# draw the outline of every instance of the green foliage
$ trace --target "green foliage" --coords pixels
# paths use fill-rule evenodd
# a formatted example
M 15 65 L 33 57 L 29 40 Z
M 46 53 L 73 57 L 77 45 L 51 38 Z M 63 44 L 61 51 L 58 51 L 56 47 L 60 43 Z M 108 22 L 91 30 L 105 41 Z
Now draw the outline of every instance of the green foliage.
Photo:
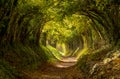
M 17 70 L 16 72 L 16 69 L 9 65 L 9 63 L 4 60 L 0 60 L 0 79 L 16 79 L 17 77 L 21 78 L 22 77 L 22 73 L 21 75 Z
M 28 68 L 32 69 L 33 67 L 33 69 L 37 67 L 37 66 L 43 64 L 41 63 L 45 63 L 48 59 L 44 51 L 46 51 L 42 48 L 37 46 L 32 47 L 34 46 L 23 45 L 19 43 L 17 43 L 12 46 L 8 46 L 4 48 L 1 48 L 1 52 L 3 52 L 2 57 L 3 58 L 7 61 L 9 61 L 11 64 L 12 65 L 18 68 L 19 69 L 27 68 L 30 69 Z
M 101 50 L 99 45 L 109 44 L 110 44 L 115 48 L 119 48 L 120 40 L 120 9 L 120 1 L 118 0 L 5 0 L 0 0 L 0 59 L 0 63 L 3 65 L 0 65 L 1 71 L 3 73 L 3 77 L 4 79 L 4 74 L 8 74 L 8 76 L 6 79 L 9 77 L 13 79 L 16 78 L 9 72 L 14 72 L 11 67 L 6 64 L 6 62 L 9 62 L 11 66 L 15 66 L 17 68 L 29 68 L 33 69 L 39 65 L 46 62 L 51 59 L 52 61 L 52 57 L 56 57 L 56 59 L 60 59 L 61 55 L 60 54 L 57 50 L 52 47 L 48 46 L 48 48 L 45 47 L 46 40 L 47 41 L 55 44 L 63 42 L 67 47 L 69 51 L 73 53 L 77 48 L 75 47 L 79 47 L 84 50 L 82 51 L 88 54 L 89 50 L 89 49 L 87 51 L 83 49 L 85 48 L 89 48 L 94 49 L 98 49 L 98 50 L 91 54 L 90 59 L 93 60 L 99 60 L 99 59 L 95 58 L 101 54 L 101 52 L 106 52 L 107 54 L 107 50 L 101 48 Z M 87 67 L 86 63 L 87 59 L 85 54 L 83 58 L 82 56 L 83 62 L 80 58 L 80 66 L 84 71 L 84 67 Z M 42 35 L 43 33 L 47 33 L 46 34 L 43 38 Z M 104 44 L 100 44 L 100 43 L 105 41 L 105 43 Z M 45 45 L 40 45 L 40 42 Z M 5 63 L 1 60 L 5 60 Z
M 90 54 L 90 59 L 93 61 L 99 61 L 104 59 L 109 51 L 111 51 L 111 49 L 112 49 L 110 45 L 105 45 L 107 46 L 104 46 L 92 52 L 91 56 Z
M 52 59 L 52 56 L 49 56 L 49 52 L 47 48 L 45 46 L 44 49 L 41 45 L 40 47 L 35 45 L 30 46 L 28 45 L 24 45 L 20 43 L 15 43 L 17 44 L 11 45 L 13 46 L 9 45 L 5 47 L 1 47 L 0 52 L 2 52 L 0 60 L 0 69 L 1 73 L 0 71 L 1 74 L 0 79 L 15 79 L 20 76 L 21 79 L 22 77 L 23 76 L 19 74 L 24 74 L 20 72 L 19 73 L 16 71 L 21 70 L 19 71 L 23 70 L 25 71 L 28 70 L 33 70 L 39 68 L 37 67 L 43 64 L 47 63 L 48 59 L 49 61 L 51 57 Z
M 87 72 L 88 73 L 89 66 L 87 62 L 88 62 L 88 54 L 85 54 L 81 56 L 78 61 L 77 66 L 81 71 L 82 69 L 82 72 L 86 73 Z
M 89 74 L 88 70 L 89 72 L 91 68 L 96 62 L 98 62 L 103 61 L 106 56 L 112 49 L 110 45 L 105 45 L 107 46 L 104 46 L 96 50 L 94 50 L 90 51 L 90 50 L 85 53 L 87 54 L 82 54 L 79 58 L 78 60 L 77 67 L 83 71 L 84 73 Z
M 50 50 L 50 54 L 51 52 L 55 58 L 59 60 L 61 60 L 61 56 L 63 56 L 59 53 L 61 52 L 59 51 L 53 47 L 49 45 L 49 46 L 46 47 Z

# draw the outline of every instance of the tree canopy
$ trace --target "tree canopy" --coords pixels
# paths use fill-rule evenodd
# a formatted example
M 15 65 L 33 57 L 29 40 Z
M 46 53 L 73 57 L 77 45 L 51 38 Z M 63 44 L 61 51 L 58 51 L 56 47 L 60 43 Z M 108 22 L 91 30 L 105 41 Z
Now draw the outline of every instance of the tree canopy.
M 110 48 L 110 50 L 118 50 L 120 47 L 120 0 L 0 0 L 0 63 L 2 63 L 2 66 L 0 66 L 1 70 L 4 74 L 8 74 L 9 79 L 15 79 L 15 77 L 11 75 L 20 76 L 14 73 L 14 72 L 20 68 L 27 66 L 27 67 L 32 65 L 32 67 L 35 67 L 45 62 L 48 62 L 52 57 L 57 56 L 61 56 L 57 50 L 57 45 L 60 44 L 64 44 L 68 56 L 77 56 L 77 60 L 82 58 L 80 56 L 84 54 L 89 53 L 93 50 L 97 50 L 102 51 L 106 49 L 103 47 Z M 50 53 L 53 49 L 55 51 L 57 55 Z M 47 47 L 47 43 L 52 46 L 55 48 L 49 47 Z M 16 69 L 11 74 L 9 71 Z M 80 67 L 81 67 L 81 63 L 80 65 L 81 59 L 78 63 Z M 4 70 L 8 67 L 7 71 Z M 7 65 L 4 68 L 3 65 Z M 5 77 L 3 74 L 3 78 L 5 79 Z M 16 62 L 14 59 L 17 58 Z M 97 52 L 98 55 L 98 51 Z

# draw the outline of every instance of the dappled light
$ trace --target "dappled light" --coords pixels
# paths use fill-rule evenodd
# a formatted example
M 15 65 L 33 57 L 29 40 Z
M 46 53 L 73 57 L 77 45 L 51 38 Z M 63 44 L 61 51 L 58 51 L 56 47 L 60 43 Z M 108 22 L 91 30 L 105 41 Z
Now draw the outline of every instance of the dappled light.
M 120 70 L 120 0 L 0 0 L 0 79 L 120 79 Z
M 60 61 L 55 63 L 54 66 L 61 68 L 66 68 L 72 66 L 74 66 L 77 62 L 77 61 L 76 57 L 62 57 Z

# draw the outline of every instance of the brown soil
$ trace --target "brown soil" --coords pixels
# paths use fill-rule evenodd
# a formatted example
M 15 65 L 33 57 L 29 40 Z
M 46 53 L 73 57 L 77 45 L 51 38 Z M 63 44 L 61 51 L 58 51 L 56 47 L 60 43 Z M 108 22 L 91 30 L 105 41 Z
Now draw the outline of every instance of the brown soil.
M 76 62 L 76 59 L 73 57 L 69 57 L 65 58 L 62 58 L 62 60 L 57 62 L 53 64 L 47 64 L 41 67 L 37 70 L 36 71 L 28 72 L 24 73 L 27 78 L 28 79 L 84 79 L 81 72 L 77 70 L 75 66 Z

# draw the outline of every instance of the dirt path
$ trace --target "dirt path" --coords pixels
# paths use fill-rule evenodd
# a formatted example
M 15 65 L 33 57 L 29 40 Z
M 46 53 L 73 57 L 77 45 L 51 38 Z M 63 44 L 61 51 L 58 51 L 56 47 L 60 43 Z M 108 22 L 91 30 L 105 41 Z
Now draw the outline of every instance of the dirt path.
M 76 61 L 75 57 L 63 57 L 62 60 L 57 62 L 53 64 L 47 64 L 43 66 L 42 67 L 42 68 L 33 72 L 27 73 L 25 74 L 27 75 L 29 79 L 83 79 L 81 78 L 82 74 L 81 76 L 80 71 L 77 70 L 74 65 L 75 65 L 77 60 Z
M 64 57 L 60 60 L 62 61 L 59 61 L 54 64 L 53 65 L 59 68 L 65 68 L 75 65 L 77 61 L 75 57 Z

